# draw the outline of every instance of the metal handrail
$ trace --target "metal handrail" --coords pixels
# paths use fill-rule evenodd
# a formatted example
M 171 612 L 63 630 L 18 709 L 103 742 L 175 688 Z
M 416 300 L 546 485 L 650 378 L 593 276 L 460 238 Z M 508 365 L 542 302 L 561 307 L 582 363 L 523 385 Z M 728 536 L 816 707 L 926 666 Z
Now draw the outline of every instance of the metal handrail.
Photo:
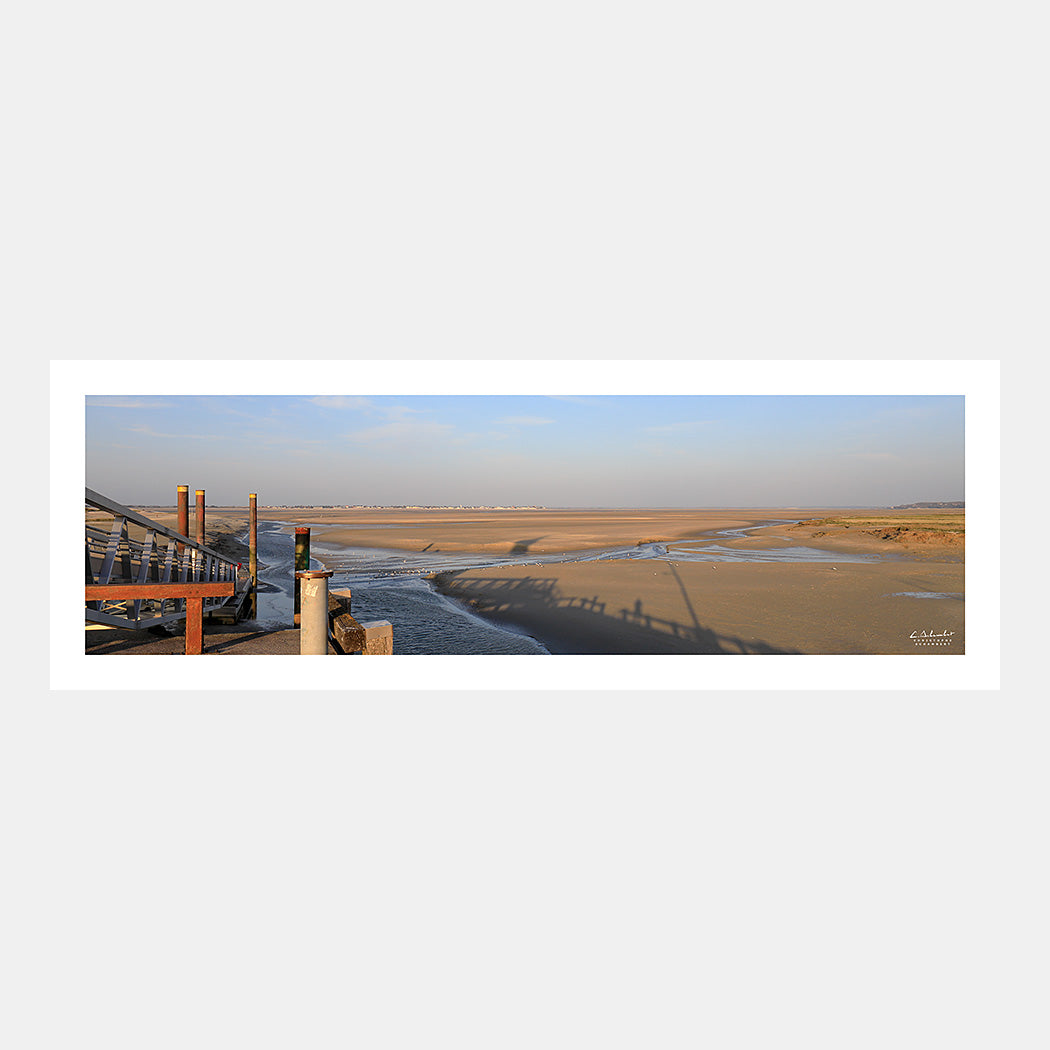
M 159 523 L 86 487 L 85 507 L 107 512 L 113 519 L 109 532 L 85 522 L 86 585 L 236 583 L 238 563 L 217 551 Z M 140 598 L 87 600 L 85 604 L 85 621 L 126 628 L 140 629 L 187 618 L 187 601 L 185 597 L 144 597 Z M 204 598 L 204 611 L 222 606 L 225 596 Z M 131 534 L 129 525 L 145 532 L 141 539 Z

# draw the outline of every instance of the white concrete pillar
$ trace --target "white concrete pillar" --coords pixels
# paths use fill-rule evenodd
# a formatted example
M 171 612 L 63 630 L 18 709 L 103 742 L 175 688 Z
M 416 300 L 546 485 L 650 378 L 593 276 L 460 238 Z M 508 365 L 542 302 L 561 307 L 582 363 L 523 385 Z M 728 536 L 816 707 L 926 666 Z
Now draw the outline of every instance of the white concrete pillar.
M 300 633 L 300 655 L 328 655 L 328 579 L 333 575 L 333 571 L 309 570 L 296 572 L 295 577 L 300 581 Z

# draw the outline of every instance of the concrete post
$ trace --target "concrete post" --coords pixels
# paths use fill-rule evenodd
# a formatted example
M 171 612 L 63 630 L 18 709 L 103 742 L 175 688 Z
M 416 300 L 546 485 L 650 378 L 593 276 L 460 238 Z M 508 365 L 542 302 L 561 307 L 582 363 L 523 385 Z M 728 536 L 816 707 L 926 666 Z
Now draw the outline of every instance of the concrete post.
M 293 606 L 293 623 L 296 628 L 300 627 L 301 613 L 301 601 L 299 573 L 308 571 L 310 566 L 310 529 L 306 527 L 296 527 L 295 532 L 295 545 L 294 566 L 295 576 Z
M 257 517 L 256 493 L 249 493 L 249 573 L 251 581 L 250 615 L 253 620 L 257 617 Z
M 328 655 L 328 580 L 334 573 L 330 570 L 298 571 L 295 578 L 302 582 L 301 593 L 300 655 Z

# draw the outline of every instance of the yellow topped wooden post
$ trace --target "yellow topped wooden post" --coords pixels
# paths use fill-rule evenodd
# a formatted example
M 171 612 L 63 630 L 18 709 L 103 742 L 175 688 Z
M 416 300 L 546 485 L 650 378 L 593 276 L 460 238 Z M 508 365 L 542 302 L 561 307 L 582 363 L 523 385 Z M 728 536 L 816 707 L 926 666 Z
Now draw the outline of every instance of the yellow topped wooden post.
M 176 529 L 182 535 L 189 536 L 189 528 L 188 486 L 180 484 L 177 488 L 177 524 Z M 184 544 L 179 543 L 177 547 L 180 556 L 184 549 Z
M 199 489 L 196 492 L 196 539 L 198 544 L 205 545 L 205 490 Z
M 253 619 L 257 616 L 257 601 L 256 597 L 257 577 L 257 493 L 249 493 L 249 573 L 251 581 L 251 615 Z

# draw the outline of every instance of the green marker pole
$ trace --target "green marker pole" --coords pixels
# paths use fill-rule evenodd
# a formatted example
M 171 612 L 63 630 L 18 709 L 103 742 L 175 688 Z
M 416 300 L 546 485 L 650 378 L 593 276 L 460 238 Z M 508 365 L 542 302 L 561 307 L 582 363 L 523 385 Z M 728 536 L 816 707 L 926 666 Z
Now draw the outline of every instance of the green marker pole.
M 294 569 L 296 573 L 308 571 L 310 566 L 310 529 L 306 527 L 296 527 L 295 532 L 295 546 Z M 296 575 L 294 587 L 293 619 L 295 628 L 301 627 L 301 605 L 300 580 Z

